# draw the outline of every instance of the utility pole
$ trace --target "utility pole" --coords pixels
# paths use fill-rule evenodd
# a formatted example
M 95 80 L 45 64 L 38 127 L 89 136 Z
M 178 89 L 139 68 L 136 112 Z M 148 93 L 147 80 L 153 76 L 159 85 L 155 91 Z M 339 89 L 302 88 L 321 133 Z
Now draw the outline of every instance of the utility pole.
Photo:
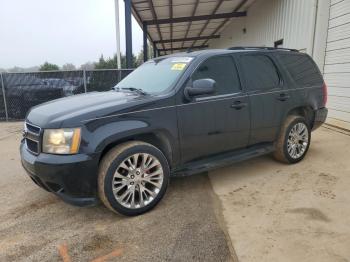
M 115 0 L 115 16 L 116 34 L 116 45 L 117 63 L 117 68 L 120 69 L 121 69 L 121 61 L 120 44 L 120 32 L 119 15 L 119 0 Z

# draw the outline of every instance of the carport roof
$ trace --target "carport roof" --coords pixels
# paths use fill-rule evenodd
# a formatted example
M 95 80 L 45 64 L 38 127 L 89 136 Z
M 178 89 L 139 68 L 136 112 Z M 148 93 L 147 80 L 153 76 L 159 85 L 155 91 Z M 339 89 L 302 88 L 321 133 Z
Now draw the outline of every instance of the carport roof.
M 207 43 L 211 39 L 219 38 L 222 30 L 230 20 L 236 17 L 241 17 L 246 15 L 246 9 L 256 0 L 132 0 L 132 11 L 135 18 L 143 29 L 147 29 L 149 40 L 154 43 L 157 49 L 164 54 L 186 49 L 190 48 L 195 49 L 201 49 L 207 47 Z

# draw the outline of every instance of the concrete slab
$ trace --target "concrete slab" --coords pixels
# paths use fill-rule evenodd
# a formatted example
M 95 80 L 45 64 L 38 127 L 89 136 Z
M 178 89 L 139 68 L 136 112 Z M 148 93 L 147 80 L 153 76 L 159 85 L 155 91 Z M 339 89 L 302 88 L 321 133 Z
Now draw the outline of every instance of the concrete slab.
M 240 163 L 230 167 L 221 169 L 210 173 L 210 178 L 215 192 L 222 203 L 223 213 L 225 223 L 239 261 L 350 261 L 350 136 L 325 128 L 321 128 L 312 134 L 312 143 L 309 151 L 304 161 L 294 165 L 287 165 L 276 162 L 271 157 L 267 156 Z
M 332 127 L 338 128 L 348 132 L 350 132 L 350 122 L 348 122 L 341 120 L 329 117 L 328 116 L 326 123 L 326 125 L 328 125 Z

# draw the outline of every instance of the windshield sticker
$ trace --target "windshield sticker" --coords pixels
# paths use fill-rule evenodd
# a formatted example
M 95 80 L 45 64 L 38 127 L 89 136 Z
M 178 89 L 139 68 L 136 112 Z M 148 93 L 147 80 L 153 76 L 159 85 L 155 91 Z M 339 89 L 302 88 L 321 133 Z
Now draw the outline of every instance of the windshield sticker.
M 186 63 L 177 63 L 173 65 L 172 64 L 171 70 L 176 70 L 181 71 L 186 67 Z
M 174 58 L 170 61 L 173 63 L 188 63 L 194 58 L 190 57 L 177 57 L 175 58 Z

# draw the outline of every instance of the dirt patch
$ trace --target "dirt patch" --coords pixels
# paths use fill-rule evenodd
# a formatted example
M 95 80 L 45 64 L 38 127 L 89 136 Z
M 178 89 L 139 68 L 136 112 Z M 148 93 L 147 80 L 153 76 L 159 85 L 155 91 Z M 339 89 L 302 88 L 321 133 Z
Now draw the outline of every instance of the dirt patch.
M 330 174 L 321 172 L 318 177 L 314 191 L 314 193 L 315 195 L 330 199 L 334 199 L 336 198 L 336 194 L 334 192 L 334 188 L 339 178 Z
M 93 251 L 100 250 L 104 248 L 108 248 L 113 246 L 113 239 L 107 235 L 102 235 L 96 234 L 93 236 L 88 238 L 88 239 L 82 249 L 84 251 Z
M 331 220 L 321 211 L 315 208 L 297 208 L 293 209 L 289 209 L 285 211 L 288 213 L 303 214 L 307 219 L 321 221 L 326 222 L 330 222 Z
M 48 206 L 57 203 L 58 199 L 54 197 L 52 197 L 43 200 L 39 202 L 33 202 L 26 205 L 21 206 L 16 208 L 12 210 L 10 210 L 9 215 L 13 215 L 15 219 L 28 214 L 29 213 L 36 212 L 47 207 Z

